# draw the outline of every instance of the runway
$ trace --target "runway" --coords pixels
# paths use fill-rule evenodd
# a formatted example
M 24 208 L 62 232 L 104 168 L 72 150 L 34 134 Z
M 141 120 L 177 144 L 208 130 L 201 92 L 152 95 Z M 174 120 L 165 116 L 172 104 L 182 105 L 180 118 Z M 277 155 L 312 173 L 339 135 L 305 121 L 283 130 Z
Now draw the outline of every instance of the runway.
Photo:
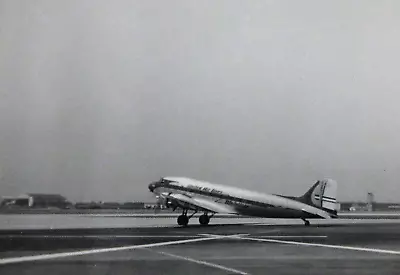
M 176 225 L 177 213 L 159 214 L 115 214 L 8 214 L 0 215 L 0 230 L 7 230 L 11 229 L 15 230 L 40 229 L 64 229 L 87 228 L 122 228 L 145 227 L 170 227 Z M 396 212 L 390 213 L 374 213 L 352 213 L 340 214 L 340 219 L 324 220 L 311 220 L 315 224 L 338 224 L 361 223 L 369 224 L 377 221 L 380 223 L 400 223 L 400 213 Z M 211 220 L 211 224 L 235 224 L 242 223 L 251 224 L 280 225 L 301 225 L 304 223 L 299 219 L 272 219 L 226 215 L 217 215 Z M 195 215 L 190 223 L 196 224 L 199 215 Z
M 301 225 L 235 224 L 220 224 L 204 227 L 194 224 L 184 228 L 174 226 L 166 227 L 104 228 L 61 229 L 55 230 L 0 230 L 0 274 L 81 274 L 240 274 L 400 274 L 400 223 L 375 223 L 366 224 L 319 224 L 308 227 Z

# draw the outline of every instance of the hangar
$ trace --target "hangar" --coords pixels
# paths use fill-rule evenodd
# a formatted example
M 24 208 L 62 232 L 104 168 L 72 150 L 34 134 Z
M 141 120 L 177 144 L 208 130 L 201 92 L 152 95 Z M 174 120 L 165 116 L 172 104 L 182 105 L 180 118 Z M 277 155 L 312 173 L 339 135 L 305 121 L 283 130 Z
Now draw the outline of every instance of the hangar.
M 14 208 L 55 208 L 64 209 L 68 208 L 72 205 L 65 197 L 58 194 L 47 194 L 33 193 L 24 194 L 19 196 L 13 197 L 4 197 L 1 203 L 1 207 Z

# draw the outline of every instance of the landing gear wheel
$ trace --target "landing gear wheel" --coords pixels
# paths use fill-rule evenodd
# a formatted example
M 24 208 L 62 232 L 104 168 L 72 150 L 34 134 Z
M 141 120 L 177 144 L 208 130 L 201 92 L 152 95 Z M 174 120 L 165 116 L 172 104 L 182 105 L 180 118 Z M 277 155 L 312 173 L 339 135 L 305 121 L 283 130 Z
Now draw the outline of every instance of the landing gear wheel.
M 199 219 L 199 223 L 202 225 L 208 225 L 210 220 L 209 216 L 208 216 L 204 214 L 200 216 Z
M 304 218 L 300 218 L 303 220 L 304 224 L 306 227 L 310 226 L 310 222 Z
M 189 218 L 185 215 L 180 215 L 179 217 L 178 215 L 177 221 L 178 225 L 185 226 L 187 226 L 189 221 Z

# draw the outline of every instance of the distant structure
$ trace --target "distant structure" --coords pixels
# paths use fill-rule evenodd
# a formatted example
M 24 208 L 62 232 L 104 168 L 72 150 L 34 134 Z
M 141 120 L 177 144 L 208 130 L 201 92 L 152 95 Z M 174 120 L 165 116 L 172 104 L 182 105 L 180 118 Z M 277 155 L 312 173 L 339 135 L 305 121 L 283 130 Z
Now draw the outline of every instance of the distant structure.
M 65 197 L 58 194 L 27 194 L 32 202 L 31 206 L 29 207 L 38 208 L 51 208 L 51 207 L 63 209 L 70 208 L 71 204 Z
M 367 211 L 373 211 L 374 201 L 374 194 L 372 192 L 368 192 L 367 197 Z
M 144 209 L 145 207 L 145 203 L 143 202 L 127 202 L 123 203 L 115 202 L 78 202 L 74 205 L 76 209 L 111 209 L 118 210 L 123 209 L 127 210 L 131 209 Z
M 2 208 L 29 208 L 32 203 L 28 195 L 21 195 L 17 196 L 3 196 L 1 201 L 0 206 Z
M 340 210 L 343 211 L 400 211 L 400 203 L 398 202 L 376 202 L 374 193 L 370 192 L 367 193 L 367 198 L 366 202 L 341 202 L 340 205 Z
M 155 202 L 152 202 L 148 203 L 144 203 L 144 208 L 147 209 L 154 209 L 161 208 L 160 204 Z
M 145 207 L 145 203 L 143 202 L 127 202 L 123 203 L 120 207 L 120 209 L 144 209 Z
M 52 208 L 65 209 L 70 208 L 72 204 L 64 197 L 58 194 L 46 194 L 31 193 L 27 194 L 23 194 L 16 197 L 3 197 L 1 204 L 2 207 L 7 208 Z

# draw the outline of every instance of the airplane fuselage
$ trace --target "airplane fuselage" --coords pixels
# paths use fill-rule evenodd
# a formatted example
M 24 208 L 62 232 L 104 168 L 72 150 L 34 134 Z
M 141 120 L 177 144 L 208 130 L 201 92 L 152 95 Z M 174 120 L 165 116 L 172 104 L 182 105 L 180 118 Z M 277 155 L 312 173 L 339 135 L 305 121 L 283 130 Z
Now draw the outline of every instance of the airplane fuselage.
M 154 183 L 149 187 L 151 191 L 159 195 L 166 194 L 180 194 L 189 198 L 195 197 L 205 201 L 214 203 L 218 203 L 222 210 L 218 212 L 257 217 L 274 218 L 299 218 L 303 219 L 322 218 L 330 218 L 330 215 L 320 209 L 298 201 L 281 196 L 261 193 L 240 188 L 216 184 L 185 178 L 166 177 L 159 182 Z M 179 207 L 196 210 L 196 207 L 180 202 Z

